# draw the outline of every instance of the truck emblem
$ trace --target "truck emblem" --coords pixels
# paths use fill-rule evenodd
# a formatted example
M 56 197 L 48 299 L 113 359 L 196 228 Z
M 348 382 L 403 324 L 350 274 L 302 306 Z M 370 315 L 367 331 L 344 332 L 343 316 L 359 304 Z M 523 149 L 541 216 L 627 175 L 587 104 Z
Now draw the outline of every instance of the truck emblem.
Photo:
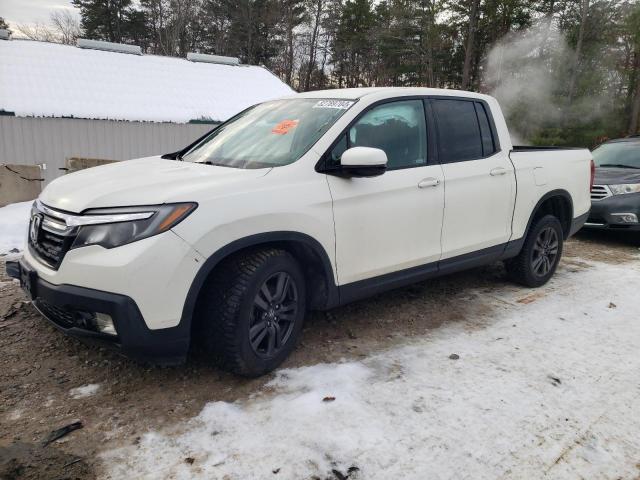
M 37 243 L 38 237 L 38 233 L 39 231 L 42 218 L 40 215 L 33 215 L 29 231 L 29 235 L 30 239 L 34 244 Z

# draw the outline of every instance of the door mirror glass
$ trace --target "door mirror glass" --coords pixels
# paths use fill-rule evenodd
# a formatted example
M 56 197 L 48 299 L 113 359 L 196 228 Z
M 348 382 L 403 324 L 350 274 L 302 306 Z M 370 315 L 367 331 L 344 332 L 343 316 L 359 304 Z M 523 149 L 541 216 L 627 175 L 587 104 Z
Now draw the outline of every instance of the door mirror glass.
M 382 150 L 377 148 L 365 147 L 353 147 L 348 149 L 342 154 L 340 162 L 342 172 L 347 176 L 358 177 L 369 177 L 381 175 L 386 171 L 387 161 L 387 154 Z

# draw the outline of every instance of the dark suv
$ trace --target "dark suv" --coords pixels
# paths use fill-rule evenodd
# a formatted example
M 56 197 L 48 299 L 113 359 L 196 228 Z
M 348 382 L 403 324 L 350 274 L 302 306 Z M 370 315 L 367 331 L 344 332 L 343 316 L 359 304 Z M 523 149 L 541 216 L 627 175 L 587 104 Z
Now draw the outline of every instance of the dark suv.
M 640 230 L 640 134 L 630 137 L 608 141 L 602 144 L 592 152 L 596 167 L 594 184 L 591 191 L 592 208 L 585 227 L 592 228 Z

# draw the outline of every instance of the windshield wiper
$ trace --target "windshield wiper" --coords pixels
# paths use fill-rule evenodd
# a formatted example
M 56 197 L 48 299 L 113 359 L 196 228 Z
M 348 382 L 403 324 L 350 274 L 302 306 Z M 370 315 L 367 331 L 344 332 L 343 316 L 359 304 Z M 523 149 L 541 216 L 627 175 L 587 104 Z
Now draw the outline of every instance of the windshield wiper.
M 640 167 L 623 164 L 602 164 L 598 166 L 601 167 L 608 167 L 621 168 L 625 168 L 640 169 Z
M 182 155 L 178 152 L 172 152 L 174 153 L 170 153 L 162 155 L 161 158 L 163 159 L 178 160 L 182 160 Z
M 204 165 L 218 166 L 232 168 L 238 168 L 240 167 L 236 166 L 226 163 L 219 162 L 215 162 L 207 160 L 208 161 L 197 162 L 193 162 L 195 163 L 206 164 Z

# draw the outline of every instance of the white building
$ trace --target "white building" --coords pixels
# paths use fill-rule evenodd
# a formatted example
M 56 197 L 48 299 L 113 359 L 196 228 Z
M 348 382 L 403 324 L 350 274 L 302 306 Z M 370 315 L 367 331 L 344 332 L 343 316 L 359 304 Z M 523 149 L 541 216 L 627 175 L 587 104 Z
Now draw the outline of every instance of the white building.
M 85 41 L 84 48 L 24 40 L 0 40 L 0 164 L 44 165 L 43 176 L 47 182 L 60 175 L 66 159 L 75 157 L 111 160 L 121 160 L 171 152 L 187 145 L 219 123 L 251 105 L 293 92 L 288 86 L 263 67 L 239 65 L 230 58 L 190 54 L 191 60 L 140 54 L 137 47 Z

